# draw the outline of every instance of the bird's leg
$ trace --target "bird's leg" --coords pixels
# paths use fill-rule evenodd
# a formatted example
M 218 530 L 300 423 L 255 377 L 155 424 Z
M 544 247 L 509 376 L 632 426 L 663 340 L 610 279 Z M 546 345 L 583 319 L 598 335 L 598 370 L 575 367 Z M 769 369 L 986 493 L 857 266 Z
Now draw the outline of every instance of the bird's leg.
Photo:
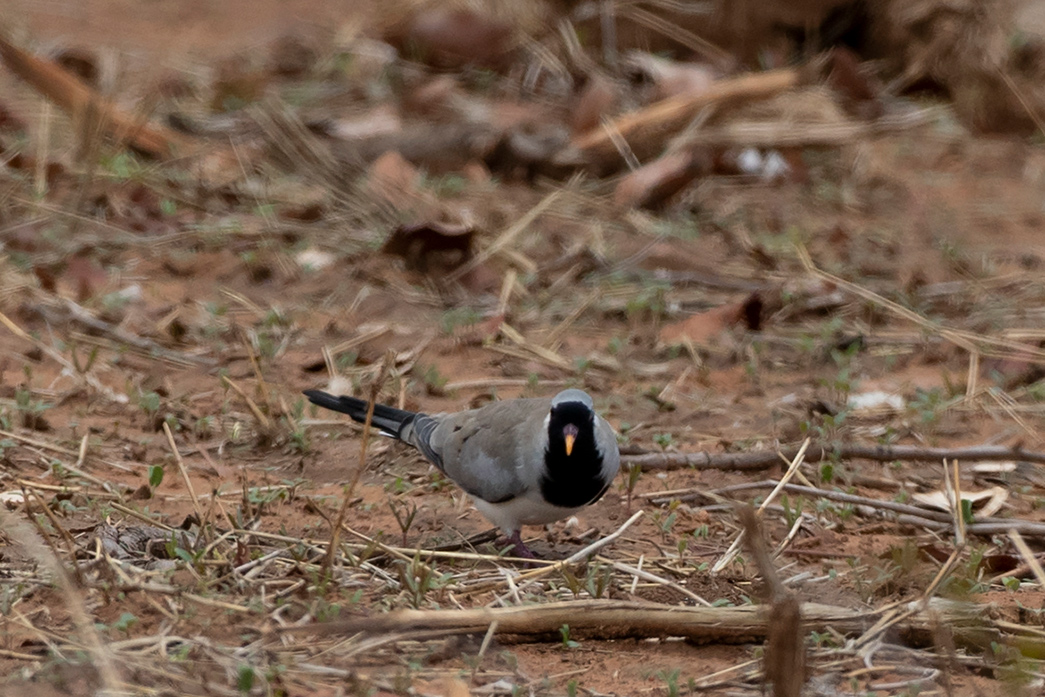
M 521 530 L 515 530 L 507 539 L 512 545 L 515 556 L 527 559 L 536 559 L 536 555 L 526 546 L 521 537 Z

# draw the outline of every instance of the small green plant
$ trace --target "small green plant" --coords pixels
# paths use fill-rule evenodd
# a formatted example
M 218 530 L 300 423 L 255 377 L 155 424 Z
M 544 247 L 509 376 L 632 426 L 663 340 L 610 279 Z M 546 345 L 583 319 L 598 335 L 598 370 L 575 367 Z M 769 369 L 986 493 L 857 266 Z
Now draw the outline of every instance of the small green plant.
M 419 554 L 415 554 L 414 558 L 408 563 L 400 563 L 400 576 L 404 588 L 408 593 L 408 598 L 411 604 L 415 609 L 419 609 L 425 602 L 426 595 L 431 591 L 438 590 L 446 586 L 452 578 L 452 574 L 438 574 L 428 565 L 421 561 Z
M 659 512 L 654 515 L 654 519 L 658 526 L 662 534 L 665 538 L 669 536 L 672 531 L 677 520 L 677 511 L 671 510 L 666 516 Z M 677 500 L 672 502 L 677 505 Z
M 624 484 L 626 496 L 626 501 L 627 509 L 631 511 L 632 499 L 636 487 L 640 479 L 642 473 L 641 466 L 631 463 L 625 466 L 625 479 Z
M 467 184 L 467 180 L 462 176 L 455 174 L 447 174 L 447 175 L 435 177 L 426 177 L 422 185 L 430 188 L 437 197 L 442 198 L 449 198 L 457 196 L 464 190 Z
M 589 565 L 585 581 L 585 587 L 591 597 L 596 599 L 602 598 L 610 586 L 612 575 L 612 567 L 594 563 Z
M 445 393 L 445 388 L 448 382 L 448 378 L 441 374 L 435 364 L 426 366 L 422 378 L 427 394 L 434 396 L 443 396 Z
M 244 664 L 239 667 L 237 681 L 237 688 L 240 693 L 245 695 L 250 693 L 253 688 L 255 681 L 255 672 L 253 667 L 248 664 Z
M 818 471 L 820 483 L 821 485 L 825 484 L 829 484 L 834 480 L 835 472 L 835 463 L 828 458 L 821 463 Z
M 133 614 L 129 612 L 123 612 L 115 622 L 110 627 L 125 634 L 129 634 L 130 629 L 138 623 L 139 619 Z
M 16 411 L 21 415 L 22 427 L 35 430 L 46 430 L 45 422 L 42 415 L 50 406 L 32 398 L 32 394 L 29 389 L 22 387 L 17 387 L 15 393 L 15 405 Z
M 303 424 L 305 405 L 304 400 L 299 399 L 295 402 L 289 415 L 281 417 L 280 421 L 287 433 L 287 442 L 291 450 L 300 454 L 305 454 L 309 452 L 311 447 L 307 429 Z
M 477 310 L 467 307 L 457 307 L 444 312 L 441 319 L 441 328 L 444 334 L 449 335 L 453 334 L 458 327 L 474 325 L 481 321 L 482 316 Z
M 562 639 L 562 645 L 563 649 L 571 649 L 579 647 L 580 643 L 571 639 L 570 636 L 570 628 L 568 624 L 563 624 L 559 629 Z
M 625 310 L 628 320 L 639 321 L 658 321 L 667 316 L 667 291 L 669 287 L 666 283 L 652 281 L 645 284 L 641 290 L 628 300 Z
M 659 433 L 653 435 L 653 440 L 662 450 L 666 450 L 674 445 L 675 440 L 673 435 L 669 433 Z
M 408 532 L 412 525 L 418 511 L 416 504 L 403 502 L 399 504 L 394 498 L 389 498 L 388 503 L 390 509 L 401 530 L 403 547 L 407 547 Z
M 788 529 L 792 528 L 801 517 L 804 502 L 802 497 L 797 498 L 794 506 L 792 507 L 789 497 L 785 494 L 782 494 L 780 499 L 782 508 L 784 509 L 784 514 Z
M 153 465 L 148 468 L 148 477 L 149 487 L 153 490 L 159 487 L 163 480 L 165 472 L 163 465 Z
M 658 672 L 657 676 L 665 683 L 667 691 L 667 697 L 679 697 L 680 693 L 679 684 L 680 669 L 676 669 L 669 671 L 665 669 Z

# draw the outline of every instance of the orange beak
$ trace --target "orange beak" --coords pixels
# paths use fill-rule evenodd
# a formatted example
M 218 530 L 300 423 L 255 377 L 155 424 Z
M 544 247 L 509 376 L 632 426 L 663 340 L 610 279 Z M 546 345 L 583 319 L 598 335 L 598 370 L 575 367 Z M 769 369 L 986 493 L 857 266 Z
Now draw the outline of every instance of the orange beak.
M 563 430 L 565 443 L 565 449 L 567 456 L 570 456 L 579 431 L 576 426 L 572 424 L 568 424 Z

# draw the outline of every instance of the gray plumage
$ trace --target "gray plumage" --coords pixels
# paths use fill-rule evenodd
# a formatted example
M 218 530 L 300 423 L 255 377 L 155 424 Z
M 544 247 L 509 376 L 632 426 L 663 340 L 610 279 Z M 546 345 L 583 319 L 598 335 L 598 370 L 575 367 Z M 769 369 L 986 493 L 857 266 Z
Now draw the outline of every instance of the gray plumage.
M 531 398 L 493 402 L 474 410 L 434 415 L 406 411 L 376 404 L 372 423 L 384 432 L 414 447 L 474 499 L 479 510 L 521 545 L 518 533 L 521 524 L 543 524 L 566 517 L 601 497 L 619 469 L 619 453 L 613 428 L 593 411 L 592 397 L 579 389 L 567 389 L 551 398 Z M 304 392 L 314 404 L 347 414 L 360 423 L 366 420 L 367 402 L 351 397 L 338 397 L 316 390 Z M 570 435 L 570 446 L 564 446 L 564 434 Z

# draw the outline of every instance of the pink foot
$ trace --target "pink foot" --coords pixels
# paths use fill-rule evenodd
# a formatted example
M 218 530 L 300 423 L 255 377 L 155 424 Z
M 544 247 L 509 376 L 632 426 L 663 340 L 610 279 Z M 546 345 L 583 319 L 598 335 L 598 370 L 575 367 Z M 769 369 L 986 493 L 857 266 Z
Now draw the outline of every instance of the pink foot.
M 526 559 L 537 559 L 536 555 L 526 546 L 521 537 L 521 531 L 516 530 L 508 537 L 508 541 L 512 544 L 515 556 Z

